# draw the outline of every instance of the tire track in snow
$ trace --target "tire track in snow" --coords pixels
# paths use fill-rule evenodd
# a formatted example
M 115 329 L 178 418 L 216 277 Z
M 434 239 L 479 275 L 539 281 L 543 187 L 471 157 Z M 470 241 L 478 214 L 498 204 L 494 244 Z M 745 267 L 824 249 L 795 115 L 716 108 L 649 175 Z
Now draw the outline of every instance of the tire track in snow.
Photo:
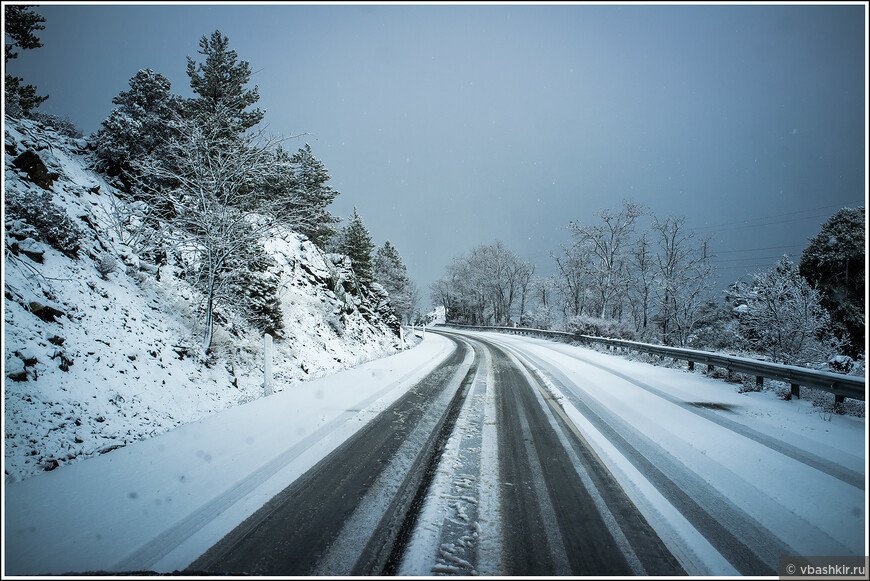
M 648 568 L 673 574 L 685 573 L 654 531 L 605 467 L 573 432 L 565 430 L 554 421 L 524 368 L 501 349 L 486 341 L 493 354 L 498 398 L 499 448 L 505 535 L 506 572 L 512 575 L 590 575 L 612 574 L 631 575 Z M 574 440 L 592 461 L 586 465 L 584 474 L 594 473 L 595 477 L 586 482 L 575 464 L 577 447 L 564 446 L 565 440 Z M 614 513 L 620 514 L 624 524 L 635 528 L 630 543 L 615 521 Z M 641 565 L 639 558 L 641 554 L 649 560 Z
M 375 487 L 376 482 L 398 493 L 405 489 L 402 468 L 415 472 L 427 447 L 408 445 L 409 435 L 426 435 L 415 428 L 422 422 L 431 426 L 445 415 L 437 406 L 451 398 L 472 364 L 470 349 L 456 349 L 449 358 L 382 413 L 267 503 L 192 563 L 186 570 L 193 573 L 211 572 L 256 574 L 309 575 L 322 561 L 348 575 L 365 551 L 372 549 L 370 537 L 385 519 L 404 518 L 405 514 L 383 514 L 384 498 Z M 349 531 L 349 526 L 356 535 L 362 530 L 365 534 L 348 543 L 341 533 Z M 381 477 L 386 471 L 395 477 L 388 482 Z M 382 539 L 384 545 L 391 543 L 391 539 Z M 389 535 L 398 531 L 390 528 Z
M 151 569 L 165 571 L 183 567 L 189 563 L 176 562 L 169 565 L 164 563 L 171 554 L 214 520 L 255 490 L 329 435 L 349 425 L 348 420 L 357 415 L 362 415 L 367 408 L 383 396 L 418 374 L 420 370 L 414 369 L 387 385 L 359 404 L 359 409 L 364 412 L 350 410 L 343 412 L 334 419 L 319 428 L 314 432 L 229 488 L 224 492 L 182 519 L 161 534 L 142 546 L 114 565 L 110 570 L 117 571 L 142 571 Z M 444 353 L 445 359 L 457 348 L 453 345 L 450 352 Z
M 472 340 L 479 362 L 477 371 L 453 433 L 448 441 L 413 535 L 398 570 L 397 575 L 427 576 L 434 574 L 473 576 L 502 574 L 501 519 L 498 491 L 498 467 L 495 437 L 495 414 L 491 359 L 487 349 Z

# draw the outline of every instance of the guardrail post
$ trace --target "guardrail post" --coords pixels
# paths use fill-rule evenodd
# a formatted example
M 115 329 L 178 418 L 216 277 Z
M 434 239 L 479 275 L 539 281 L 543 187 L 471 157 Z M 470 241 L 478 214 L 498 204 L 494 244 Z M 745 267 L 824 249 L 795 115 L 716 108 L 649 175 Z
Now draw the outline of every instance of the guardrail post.
M 688 360 L 688 370 L 690 371 L 694 371 L 694 362 L 690 360 L 689 362 Z
M 845 396 L 839 394 L 835 394 L 835 404 L 838 405 L 844 402 Z
M 791 384 L 791 396 L 796 399 L 800 399 L 800 386 L 797 384 Z
M 756 385 L 758 389 L 762 389 L 763 387 L 763 379 L 765 379 L 761 376 L 756 376 Z
M 270 334 L 266 333 L 264 336 L 264 395 L 267 396 L 272 394 L 272 343 L 273 339 Z
M 709 374 L 713 372 L 714 370 L 714 365 L 710 364 L 708 364 L 707 367 L 707 373 Z

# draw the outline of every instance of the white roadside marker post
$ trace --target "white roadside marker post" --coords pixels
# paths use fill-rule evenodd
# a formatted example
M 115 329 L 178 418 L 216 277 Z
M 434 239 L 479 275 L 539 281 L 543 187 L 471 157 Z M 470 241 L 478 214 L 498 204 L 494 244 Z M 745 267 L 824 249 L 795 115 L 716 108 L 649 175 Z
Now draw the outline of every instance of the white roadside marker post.
M 264 395 L 268 396 L 272 394 L 272 349 L 273 339 L 271 335 L 267 333 L 264 336 Z
M 404 350 L 406 346 L 405 343 L 404 335 L 404 331 L 402 326 L 400 326 L 399 330 L 401 349 Z
M 426 326 L 424 323 L 422 326 L 422 334 L 421 339 L 425 339 Z

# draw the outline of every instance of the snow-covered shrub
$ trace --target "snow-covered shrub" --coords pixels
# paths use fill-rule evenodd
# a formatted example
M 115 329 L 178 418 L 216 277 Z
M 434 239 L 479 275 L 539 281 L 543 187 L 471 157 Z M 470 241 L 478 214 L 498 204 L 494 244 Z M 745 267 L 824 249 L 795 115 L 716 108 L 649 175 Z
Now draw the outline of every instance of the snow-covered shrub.
M 96 267 L 98 272 L 103 279 L 107 279 L 108 275 L 116 271 L 118 266 L 117 261 L 111 254 L 104 254 L 100 259 Z
M 71 257 L 76 257 L 81 244 L 82 232 L 63 210 L 53 202 L 51 192 L 31 189 L 26 192 L 21 192 L 15 189 L 9 188 L 6 197 L 6 220 L 20 220 L 35 228 L 41 239 L 56 249 Z
M 636 340 L 637 336 L 633 327 L 630 323 L 609 319 L 603 319 L 582 315 L 578 315 L 567 320 L 564 325 L 564 330 L 576 334 L 630 340 Z
M 767 271 L 755 274 L 753 283 L 744 292 L 745 307 L 739 315 L 740 334 L 747 339 L 752 348 L 783 364 L 810 365 L 826 361 L 829 356 L 836 351 L 838 343 L 831 333 L 832 326 L 830 316 L 822 305 L 819 291 L 815 289 L 800 275 L 796 266 L 785 255 L 774 267 Z
M 838 355 L 828 358 L 827 365 L 830 370 L 837 373 L 848 374 L 851 372 L 855 364 L 853 359 L 845 355 Z
M 551 308 L 539 303 L 534 309 L 524 312 L 520 321 L 520 326 L 525 327 L 539 329 L 550 329 L 553 323 L 553 314 Z
M 35 112 L 30 117 L 48 127 L 54 128 L 62 135 L 76 139 L 82 138 L 83 134 L 79 128 L 68 117 L 62 118 L 56 115 L 42 112 Z

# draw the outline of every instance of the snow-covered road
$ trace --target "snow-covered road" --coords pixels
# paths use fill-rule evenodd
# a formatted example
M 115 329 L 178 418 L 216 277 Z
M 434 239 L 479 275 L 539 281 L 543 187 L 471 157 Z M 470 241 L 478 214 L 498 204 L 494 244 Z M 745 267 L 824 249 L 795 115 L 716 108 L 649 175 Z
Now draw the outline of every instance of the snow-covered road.
M 571 461 L 591 494 L 606 527 L 634 574 L 666 574 L 667 562 L 649 561 L 650 551 L 638 548 L 637 520 L 588 472 L 603 465 L 685 571 L 694 575 L 776 575 L 780 555 L 861 555 L 866 553 L 865 512 L 865 419 L 843 416 L 824 417 L 804 401 L 783 401 L 768 393 L 738 393 L 733 385 L 685 371 L 656 367 L 561 343 L 502 334 L 449 331 L 453 334 L 482 341 L 492 352 L 504 351 L 528 377 L 524 390 L 508 389 L 503 375 L 494 375 L 496 398 L 535 396 L 539 409 L 563 419 L 549 421 L 566 451 L 578 451 Z M 521 510 L 520 505 L 510 508 L 510 494 L 517 494 L 508 474 L 509 455 L 523 452 L 502 447 L 511 423 L 505 413 L 498 416 L 501 497 L 504 514 L 501 525 L 506 550 L 501 563 L 508 573 L 533 574 L 526 563 L 537 557 L 541 574 L 564 573 L 564 563 L 573 559 L 571 542 L 584 551 L 592 539 L 570 540 L 576 530 L 558 520 L 566 508 L 557 491 L 545 478 L 532 485 L 540 505 L 522 518 L 526 525 L 537 517 L 543 524 L 541 530 L 525 530 L 511 547 L 511 518 Z M 517 560 L 510 556 L 531 547 L 535 537 L 550 536 L 551 555 L 529 554 Z M 538 442 L 552 435 L 533 431 L 524 435 L 536 444 L 543 474 L 559 454 L 541 452 Z M 589 563 L 586 570 L 569 567 L 572 574 L 605 574 L 604 563 Z M 596 462 L 584 464 L 583 450 L 591 451 Z M 533 406 L 519 405 L 514 409 L 526 409 L 530 418 Z M 531 449 L 524 458 L 536 464 Z M 650 571 L 649 564 L 665 569 Z
M 442 329 L 408 351 L 276 394 L 92 459 L 7 486 L 5 512 L 5 575 L 100 571 L 258 572 L 262 574 L 543 575 L 775 575 L 780 555 L 866 555 L 865 418 L 822 416 L 806 401 L 782 401 L 769 392 L 739 394 L 731 384 L 686 371 L 657 367 L 570 345 L 523 337 Z M 296 527 L 297 541 L 283 542 L 264 522 L 273 519 Z

